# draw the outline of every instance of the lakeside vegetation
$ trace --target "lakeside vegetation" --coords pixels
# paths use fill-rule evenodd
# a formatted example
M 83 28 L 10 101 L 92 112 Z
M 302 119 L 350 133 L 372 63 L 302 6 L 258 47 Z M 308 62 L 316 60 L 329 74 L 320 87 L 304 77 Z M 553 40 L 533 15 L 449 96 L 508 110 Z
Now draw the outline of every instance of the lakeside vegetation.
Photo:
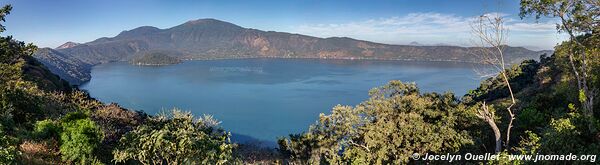
M 134 57 L 134 58 L 129 61 L 130 64 L 137 65 L 168 65 L 181 63 L 181 60 L 175 57 L 170 56 L 164 53 L 158 52 L 149 52 L 151 53 L 146 53 L 142 55 Z
M 292 135 L 278 139 L 279 149 L 268 149 L 231 143 L 229 139 L 230 133 L 219 127 L 219 122 L 208 115 L 197 118 L 187 112 L 175 110 L 154 116 L 122 108 L 115 104 L 101 103 L 84 92 L 70 86 L 31 57 L 37 47 L 8 37 L 0 37 L 0 164 L 241 164 L 256 163 L 279 164 L 396 164 L 419 163 L 446 164 L 442 161 L 419 162 L 410 158 L 414 154 L 433 154 L 496 153 L 501 155 L 514 154 L 563 154 L 600 155 L 600 110 L 600 99 L 596 99 L 600 85 L 600 29 L 598 25 L 599 11 L 597 1 L 546 1 L 522 0 L 522 16 L 565 16 L 561 30 L 575 31 L 577 35 L 557 46 L 553 55 L 543 55 L 539 61 L 527 60 L 502 71 L 510 84 L 512 94 L 502 76 L 496 76 L 482 81 L 480 86 L 462 97 L 449 93 L 422 93 L 417 84 L 395 81 L 370 90 L 368 99 L 356 106 L 336 106 L 327 114 L 321 114 L 307 132 Z M 483 106 L 493 114 L 491 119 L 502 131 L 512 126 L 512 133 L 501 140 L 501 151 L 495 150 L 497 140 L 487 121 L 481 119 L 477 116 Z M 457 163 L 529 164 L 534 162 L 510 161 L 504 157 L 499 160 L 489 162 L 475 161 Z M 0 20 L 11 12 L 12 7 L 6 6 L 0 9 Z M 510 106 L 515 110 L 514 124 L 510 113 L 504 109 Z M 566 16 L 553 11 L 566 11 Z M 584 161 L 558 163 L 589 163 Z M 0 32 L 4 32 L 4 26 L 0 26 Z M 514 107 L 511 97 L 514 93 Z

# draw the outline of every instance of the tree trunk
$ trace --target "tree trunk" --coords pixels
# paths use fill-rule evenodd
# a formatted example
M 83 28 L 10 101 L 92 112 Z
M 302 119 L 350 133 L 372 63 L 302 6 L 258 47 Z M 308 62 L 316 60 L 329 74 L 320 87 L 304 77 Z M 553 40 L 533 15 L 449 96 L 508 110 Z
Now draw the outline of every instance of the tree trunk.
M 501 151 L 502 145 L 501 134 L 499 129 L 496 124 L 494 120 L 494 114 L 490 112 L 485 102 L 483 102 L 482 109 L 475 115 L 480 118 L 487 122 L 488 124 L 491 128 L 494 133 L 495 141 L 495 153 L 499 153 Z
M 580 72 L 576 66 L 573 57 L 577 52 L 572 47 L 570 51 L 572 52 L 568 53 L 570 63 L 577 80 L 579 92 L 583 92 L 585 96 L 585 100 L 582 101 L 582 105 L 584 110 L 584 115 L 586 116 L 588 123 L 588 128 L 591 133 L 596 131 L 595 125 L 593 121 L 594 116 L 593 107 L 593 102 L 595 91 L 589 89 L 587 82 L 587 76 L 588 78 L 587 69 L 587 59 L 585 49 L 580 52 L 581 58 L 581 66 L 578 68 L 582 71 Z M 577 39 L 572 30 L 565 22 L 564 13 L 560 13 L 559 16 L 561 18 L 561 22 L 563 26 L 569 35 L 571 40 L 578 46 L 585 48 L 585 45 Z
M 499 153 L 501 150 L 502 141 L 501 140 L 501 134 L 499 129 L 496 124 L 493 120 L 487 120 L 488 123 L 492 129 L 494 133 L 495 137 L 495 153 Z
M 509 113 L 509 123 L 507 128 L 506 137 L 505 148 L 509 148 L 510 137 L 511 129 L 513 126 L 513 120 L 515 119 L 514 115 L 515 116 L 512 110 L 512 108 L 516 103 L 516 101 L 510 84 L 508 80 L 508 78 L 506 74 L 506 70 L 505 69 L 502 73 L 503 77 L 508 88 L 511 96 L 511 104 L 508 108 L 507 106 L 507 110 Z

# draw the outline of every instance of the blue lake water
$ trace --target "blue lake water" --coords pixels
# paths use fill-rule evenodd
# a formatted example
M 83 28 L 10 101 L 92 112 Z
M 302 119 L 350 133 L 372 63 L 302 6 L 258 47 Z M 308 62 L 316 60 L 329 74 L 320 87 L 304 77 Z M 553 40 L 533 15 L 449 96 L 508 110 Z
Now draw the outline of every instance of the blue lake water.
M 222 122 L 222 127 L 229 131 L 267 141 L 275 141 L 277 137 L 304 131 L 317 120 L 319 113 L 329 113 L 332 107 L 338 104 L 347 105 L 355 105 L 368 98 L 368 89 L 386 84 L 390 80 L 415 81 L 422 90 L 439 92 L 452 91 L 459 96 L 464 95 L 468 90 L 477 87 L 479 83 L 479 77 L 473 70 L 474 65 L 462 63 L 429 62 L 377 61 L 298 59 L 242 59 L 235 60 L 189 61 L 176 65 L 162 66 L 135 66 L 122 62 L 111 63 L 95 66 L 92 70 L 92 80 L 79 87 L 86 90 L 94 97 L 104 102 L 114 102 L 124 107 L 136 110 L 142 110 L 149 114 L 154 114 L 175 107 L 192 112 L 198 116 L 202 114 L 210 114 Z

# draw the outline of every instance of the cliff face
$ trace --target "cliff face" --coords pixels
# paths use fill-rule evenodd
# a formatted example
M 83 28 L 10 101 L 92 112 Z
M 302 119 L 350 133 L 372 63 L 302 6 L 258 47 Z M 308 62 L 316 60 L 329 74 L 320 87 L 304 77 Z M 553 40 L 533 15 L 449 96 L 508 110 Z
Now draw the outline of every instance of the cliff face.
M 259 58 L 263 57 L 276 58 L 320 58 L 353 59 L 411 60 L 420 61 L 444 61 L 477 62 L 469 53 L 473 48 L 450 46 L 419 46 L 382 44 L 342 37 L 326 38 L 320 38 L 297 34 L 267 31 L 245 28 L 226 22 L 213 19 L 199 19 L 166 29 L 160 29 L 153 27 L 145 26 L 123 32 L 112 38 L 102 38 L 86 43 L 55 50 L 47 48 L 41 50 L 34 56 L 49 67 L 51 71 L 59 75 L 73 84 L 81 84 L 89 79 L 90 66 L 115 61 L 125 61 L 132 59 L 134 55 L 144 52 L 156 50 L 166 50 L 174 53 L 178 59 L 220 59 L 243 58 Z M 537 52 L 518 47 L 506 47 L 506 57 L 512 63 L 516 63 L 526 59 L 536 59 L 542 54 L 548 52 Z

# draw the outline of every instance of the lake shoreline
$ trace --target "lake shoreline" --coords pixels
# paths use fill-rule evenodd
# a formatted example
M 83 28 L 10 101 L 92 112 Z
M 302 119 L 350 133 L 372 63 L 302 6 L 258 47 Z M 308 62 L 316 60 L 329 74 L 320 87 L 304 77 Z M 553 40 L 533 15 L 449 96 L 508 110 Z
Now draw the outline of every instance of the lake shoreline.
M 193 59 L 185 58 L 179 59 L 182 61 L 174 64 L 160 65 L 144 65 L 130 64 L 137 66 L 161 66 L 178 65 L 187 61 L 203 61 L 226 60 L 234 60 L 255 59 L 299 59 L 330 60 L 338 60 L 361 61 L 392 61 L 415 62 L 433 62 L 448 63 L 463 64 L 482 65 L 486 64 L 471 61 L 455 60 L 429 60 L 407 59 L 398 59 L 376 58 L 326 58 L 304 57 L 240 57 L 238 58 L 210 58 L 212 59 L 199 58 Z M 83 85 L 91 80 L 91 75 L 84 81 L 79 81 L 73 86 L 77 87 Z M 99 65 L 107 64 L 117 62 L 129 62 L 125 60 L 119 61 L 110 61 L 102 63 L 97 64 L 90 66 L 92 68 Z M 88 70 L 91 71 L 91 69 Z M 536 60 L 538 59 L 533 59 Z M 89 74 L 91 73 L 86 73 Z
M 89 92 L 90 96 L 104 102 L 115 102 L 127 109 L 140 110 L 152 115 L 165 108 L 174 107 L 192 111 L 196 115 L 211 114 L 224 123 L 223 128 L 235 133 L 251 136 L 261 141 L 273 142 L 277 137 L 306 131 L 308 125 L 314 123 L 319 113 L 325 113 L 338 104 L 353 106 L 368 98 L 369 89 L 382 85 L 391 80 L 401 80 L 407 82 L 417 82 L 424 92 L 437 92 L 454 91 L 459 97 L 470 89 L 475 88 L 479 82 L 470 64 L 447 62 L 416 62 L 381 60 L 302 59 L 285 59 L 256 58 L 250 59 L 204 60 L 189 60 L 179 64 L 161 67 L 152 67 L 134 66 L 124 62 L 116 62 L 95 66 L 92 70 L 92 80 L 79 87 Z M 230 104 L 234 99 L 237 104 Z

